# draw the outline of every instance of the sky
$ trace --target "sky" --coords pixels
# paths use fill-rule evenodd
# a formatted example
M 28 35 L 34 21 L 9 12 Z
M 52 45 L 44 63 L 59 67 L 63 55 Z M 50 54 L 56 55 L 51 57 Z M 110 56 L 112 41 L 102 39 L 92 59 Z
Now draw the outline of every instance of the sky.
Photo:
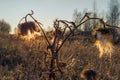
M 53 23 L 53 22 L 56 18 L 59 19 L 63 19 L 67 20 L 72 21 L 73 17 L 73 13 L 76 8 L 77 10 L 82 12 L 85 9 L 87 9 L 87 11 L 92 11 L 93 9 L 93 4 L 94 0 L 0 0 L 0 20 L 4 19 L 7 23 L 8 22 L 11 26 L 13 30 L 18 24 L 21 18 L 25 16 L 26 14 L 31 12 L 32 9 L 34 12 L 34 13 L 33 17 L 43 24 L 44 25 L 43 27 L 45 28 L 52 27 Z M 96 2 L 96 8 L 98 12 L 106 11 L 108 8 L 108 1 L 110 0 L 95 0 Z

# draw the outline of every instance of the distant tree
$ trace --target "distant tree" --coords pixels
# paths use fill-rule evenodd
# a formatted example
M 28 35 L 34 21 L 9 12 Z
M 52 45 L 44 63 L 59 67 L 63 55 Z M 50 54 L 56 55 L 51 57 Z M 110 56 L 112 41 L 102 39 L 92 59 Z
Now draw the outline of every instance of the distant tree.
M 90 20 L 88 20 L 84 25 L 84 31 L 90 31 L 91 29 Z
M 75 8 L 73 15 L 73 20 L 77 26 L 79 24 L 81 19 L 84 15 L 86 12 L 87 14 L 87 9 L 84 9 L 83 12 L 78 12 L 77 8 L 76 10 Z M 81 31 L 82 30 L 86 30 L 84 31 L 89 30 L 90 25 L 90 21 L 87 21 L 84 25 L 80 26 L 77 30 Z M 83 14 L 83 15 L 82 16 L 82 14 Z
M 97 16 L 97 11 L 96 0 L 94 0 L 93 5 L 93 9 L 92 14 L 93 12 L 92 17 L 96 18 Z M 91 23 L 91 28 L 94 29 L 96 27 L 98 27 L 98 25 L 96 21 L 97 20 L 92 20 Z
M 89 20 L 85 22 L 83 28 L 84 31 L 90 31 L 91 29 L 91 21 Z M 87 9 L 84 9 L 83 11 L 83 15 L 84 14 L 88 13 Z M 90 12 L 90 14 L 91 14 L 91 13 Z M 89 14 L 89 16 L 90 16 L 90 15 Z
M 79 12 L 76 8 L 73 13 L 73 20 L 75 23 L 75 25 L 79 25 L 80 21 L 82 17 L 82 13 L 80 12 Z M 81 30 L 81 26 L 77 28 L 74 32 L 74 33 L 82 31 Z M 74 27 L 73 28 L 74 30 Z
M 108 4 L 109 8 L 107 16 L 107 21 L 110 25 L 114 26 L 118 26 L 119 24 L 120 11 L 119 6 L 120 5 L 118 1 L 119 0 L 110 0 L 109 5 Z M 117 29 L 114 27 L 112 27 L 113 37 L 115 43 L 118 43 L 119 39 Z
M 82 16 L 81 12 L 78 12 L 77 8 L 76 10 L 75 8 L 73 15 L 73 21 L 74 21 L 76 25 L 78 25 L 80 21 Z
M 4 32 L 9 33 L 11 29 L 11 28 L 10 24 L 3 20 L 0 20 L 0 32 Z
M 119 0 L 110 0 L 109 5 L 108 3 L 109 8 L 107 16 L 108 23 L 114 26 L 118 26 L 120 13 L 119 6 L 120 5 L 118 1 Z

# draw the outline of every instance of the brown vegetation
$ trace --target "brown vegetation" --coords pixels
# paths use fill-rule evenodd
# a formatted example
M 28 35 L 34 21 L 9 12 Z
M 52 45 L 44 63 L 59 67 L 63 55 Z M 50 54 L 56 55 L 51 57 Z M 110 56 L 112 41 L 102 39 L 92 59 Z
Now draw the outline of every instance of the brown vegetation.
M 46 34 L 39 23 L 32 16 L 33 12 L 32 10 L 32 14 L 28 14 L 24 17 L 21 19 L 25 19 L 25 23 L 21 24 L 23 25 L 18 26 L 18 29 L 21 30 L 21 34 L 25 34 L 23 36 L 7 35 L 7 33 L 4 37 L 4 35 L 5 34 L 1 33 L 3 37 L 1 37 L 1 44 L 4 43 L 1 47 L 1 60 L 0 65 L 1 63 L 1 69 L 5 68 L 7 73 L 3 73 L 1 77 L 1 79 L 5 79 L 6 78 L 16 80 L 62 80 L 77 80 L 81 79 L 80 74 L 83 70 L 87 69 L 94 70 L 98 73 L 98 79 L 105 79 L 108 77 L 108 72 L 110 75 L 109 74 L 110 78 L 111 76 L 118 80 L 119 76 L 119 72 L 115 65 L 117 65 L 118 68 L 119 66 L 119 44 L 115 45 L 112 44 L 111 39 L 110 41 L 104 38 L 109 37 L 113 39 L 114 40 L 115 38 L 113 33 L 113 37 L 107 35 L 105 30 L 106 26 L 111 27 L 111 25 L 105 23 L 102 19 L 98 18 L 90 18 L 87 14 L 87 12 L 85 15 L 81 20 L 79 24 L 77 25 L 76 26 L 74 22 L 70 22 L 66 20 L 56 20 L 53 25 L 54 29 L 53 31 L 49 32 Z M 103 34 L 101 31 L 97 30 L 98 33 L 95 34 L 97 40 L 101 40 L 99 42 L 101 41 L 101 43 L 97 43 L 98 47 L 98 50 L 95 46 L 93 40 L 95 38 L 92 34 L 91 36 L 91 30 L 89 36 L 87 32 L 85 32 L 85 35 L 80 35 L 79 32 L 76 35 L 77 28 L 90 19 L 95 19 L 99 21 L 103 26 L 102 31 L 106 33 Z M 28 25 L 27 17 L 28 15 L 37 23 L 43 35 L 41 36 L 35 36 L 33 35 L 36 31 L 35 26 L 34 24 L 32 27 L 28 27 L 29 24 L 32 25 L 29 23 Z M 108 53 L 109 49 L 107 48 L 113 49 L 112 46 L 114 46 L 114 48 L 115 52 L 113 54 L 111 50 L 110 52 L 110 57 L 107 55 L 103 55 L 99 57 L 101 58 L 98 57 L 100 53 L 102 46 L 102 52 Z M 20 37 L 23 37 L 26 36 L 26 38 L 29 38 L 29 40 L 25 40 Z M 9 36 L 5 41 L 5 36 Z M 100 35 L 98 34 L 100 31 Z M 119 27 L 114 26 L 117 28 Z M 106 43 L 109 42 L 108 44 Z M 7 46 L 4 45 L 6 44 Z
M 11 35 L 0 33 L 0 45 L 1 43 L 0 52 L 0 72 L 1 74 L 0 79 L 7 80 L 26 80 L 24 79 L 31 80 L 44 80 L 48 79 L 48 76 L 49 72 L 46 67 L 44 63 L 44 54 L 46 53 L 47 45 L 44 39 L 44 38 L 39 37 L 35 40 L 34 40 L 27 42 L 17 37 L 14 36 L 16 35 Z M 120 71 L 120 63 L 119 58 L 120 60 L 120 54 L 119 56 L 120 48 L 119 50 L 120 45 L 115 45 L 115 51 L 112 55 L 111 61 L 108 56 L 104 56 L 101 58 L 99 58 L 99 52 L 93 44 L 94 43 L 92 43 L 88 41 L 85 41 L 82 39 L 75 40 L 77 39 L 74 40 L 70 42 L 68 40 L 63 46 L 59 53 L 58 52 L 59 56 L 60 64 L 59 64 L 64 73 L 61 76 L 57 71 L 56 74 L 57 80 L 63 79 L 64 80 L 79 80 L 80 78 L 80 73 L 85 69 L 90 69 L 94 70 L 98 73 L 99 79 L 105 80 L 106 76 L 107 78 L 107 73 L 110 72 L 115 79 L 118 80 Z M 48 63 L 49 66 L 49 61 L 47 61 Z M 82 37 L 84 36 L 79 36 Z

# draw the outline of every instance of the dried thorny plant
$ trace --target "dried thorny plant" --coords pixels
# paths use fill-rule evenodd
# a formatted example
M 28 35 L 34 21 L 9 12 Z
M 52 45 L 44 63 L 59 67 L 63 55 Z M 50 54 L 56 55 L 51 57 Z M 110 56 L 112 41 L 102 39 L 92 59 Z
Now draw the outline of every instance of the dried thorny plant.
M 106 28 L 113 27 L 118 28 L 120 28 L 116 26 L 112 26 L 110 25 L 105 23 L 102 19 L 98 18 L 90 18 L 88 13 L 86 13 L 80 21 L 78 25 L 75 25 L 75 22 L 71 22 L 66 20 L 60 20 L 56 19 L 53 26 L 54 30 L 53 30 L 51 38 L 49 39 L 41 26 L 41 23 L 40 23 L 32 16 L 33 14 L 33 10 L 31 14 L 30 13 L 26 15 L 26 16 L 22 18 L 22 20 L 25 19 L 25 22 L 21 24 L 21 22 L 18 26 L 18 31 L 20 35 L 30 37 L 29 39 L 33 38 L 35 36 L 36 32 L 40 32 L 40 35 L 44 36 L 45 39 L 47 44 L 47 48 L 45 49 L 47 49 L 44 55 L 45 55 L 44 58 L 44 65 L 45 65 L 48 72 L 45 72 L 49 74 L 49 78 L 47 79 L 52 80 L 56 80 L 57 78 L 57 73 L 60 73 L 61 78 L 62 77 L 64 73 L 64 72 L 63 68 L 67 68 L 67 69 L 74 66 L 76 59 L 72 57 L 74 56 L 68 54 L 64 56 L 68 56 L 68 59 L 72 59 L 70 63 L 70 64 L 67 65 L 67 62 L 62 62 L 64 61 L 60 60 L 64 58 L 59 58 L 59 57 L 61 53 L 59 53 L 60 50 L 66 41 L 70 36 L 70 35 L 74 34 L 74 31 L 78 29 L 77 28 L 89 20 L 93 19 L 98 20 L 99 23 L 103 25 L 103 29 Z M 34 20 L 32 21 L 28 21 L 27 18 L 29 16 Z M 109 27 L 106 27 L 107 26 Z
M 35 19 L 34 19 L 34 17 L 32 16 L 35 13 L 32 11 L 33 12 L 26 15 L 25 17 L 22 18 L 19 23 L 18 25 L 18 29 L 17 32 L 19 36 L 21 36 L 23 39 L 30 40 L 30 39 L 35 39 L 36 35 L 38 35 L 41 36 L 41 31 L 43 31 L 41 29 L 42 24 Z M 29 15 L 33 19 L 33 21 L 29 21 L 27 19 Z M 25 21 L 23 21 L 24 19 Z M 23 22 L 22 21 L 23 21 Z

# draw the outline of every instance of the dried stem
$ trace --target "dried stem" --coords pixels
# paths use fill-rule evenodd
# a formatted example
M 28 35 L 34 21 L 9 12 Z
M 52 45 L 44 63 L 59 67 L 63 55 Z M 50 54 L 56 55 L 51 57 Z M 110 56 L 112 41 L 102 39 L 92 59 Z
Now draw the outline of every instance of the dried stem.
M 27 15 L 20 20 L 20 23 L 24 18 L 26 23 L 27 21 L 27 17 L 29 16 L 37 23 L 41 30 L 48 44 L 48 49 L 50 49 L 52 56 L 50 65 L 50 69 L 49 80 L 53 80 L 51 79 L 55 80 L 55 74 L 54 70 L 56 66 L 57 67 L 59 72 L 62 74 L 63 73 L 58 64 L 59 64 L 58 55 L 58 53 L 61 48 L 66 41 L 70 36 L 72 34 L 74 34 L 74 31 L 83 24 L 87 22 L 89 20 L 94 20 L 92 19 L 97 20 L 99 20 L 97 21 L 101 24 L 103 24 L 104 29 L 106 26 L 111 27 L 119 28 L 120 27 L 110 25 L 106 23 L 100 18 L 91 18 L 89 17 L 89 13 L 86 13 L 80 21 L 78 25 L 75 25 L 75 22 L 70 22 L 66 20 L 56 20 L 54 23 L 55 33 L 53 37 L 54 37 L 54 39 L 52 43 L 50 43 L 50 42 L 47 37 L 47 36 L 44 31 L 42 27 L 41 26 L 42 24 L 37 21 L 32 15 L 35 13 L 31 10 L 32 13 L 27 14 Z M 67 28 L 71 31 L 70 32 L 67 36 L 64 36 Z M 60 24 L 61 23 L 65 26 L 61 27 L 64 29 L 62 31 L 61 29 Z M 45 54 L 45 59 L 44 57 L 45 64 L 46 66 L 46 59 L 45 61 L 47 54 Z M 62 43 L 59 45 L 58 43 L 62 38 Z M 71 26 L 74 27 L 72 30 Z

